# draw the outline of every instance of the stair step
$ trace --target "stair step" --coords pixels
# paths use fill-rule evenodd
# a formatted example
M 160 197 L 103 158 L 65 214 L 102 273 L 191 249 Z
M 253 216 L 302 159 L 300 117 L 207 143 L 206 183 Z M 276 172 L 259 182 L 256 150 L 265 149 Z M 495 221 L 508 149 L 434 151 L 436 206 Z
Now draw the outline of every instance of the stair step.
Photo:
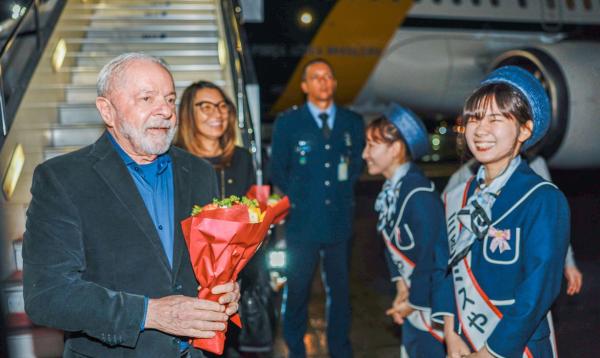
M 215 11 L 215 5 L 210 3 L 190 4 L 162 4 L 164 5 L 156 4 L 141 4 L 125 3 L 119 4 L 112 2 L 109 3 L 101 4 L 73 4 L 68 7 L 69 11 L 74 10 L 92 10 L 103 11 L 107 10 L 124 11 L 169 11 L 173 10 L 186 11 Z
M 175 21 L 173 20 L 196 21 L 217 21 L 217 17 L 213 14 L 159 14 L 147 14 L 142 16 L 138 16 L 125 14 L 104 14 L 100 15 L 96 14 L 92 15 L 66 13 L 61 20 L 78 21 L 117 21 L 121 22 L 132 21 L 145 21 L 168 20 Z
M 156 51 L 175 51 L 188 50 L 191 48 L 201 51 L 217 51 L 218 46 L 217 43 L 195 44 L 192 45 L 183 43 L 170 43 L 166 42 L 160 43 L 135 43 L 137 44 L 107 42 L 103 43 L 88 43 L 81 45 L 67 42 L 67 53 L 69 53 L 70 49 L 80 50 L 84 52 L 109 52 L 117 54 L 133 51 L 143 52 Z
M 60 32 L 111 32 L 125 33 L 134 32 L 159 32 L 157 31 L 166 32 L 214 32 L 218 30 L 217 26 L 213 24 L 195 25 L 134 25 L 124 22 L 118 25 L 96 24 L 92 26 L 63 26 L 57 29 Z
M 92 38 L 65 38 L 66 44 L 130 44 L 128 45 L 137 44 L 150 44 L 154 45 L 159 44 L 217 44 L 218 42 L 218 37 L 214 36 L 209 37 L 203 37 L 199 38 L 189 37 L 153 38 L 144 39 L 140 38 L 131 38 L 125 37 L 114 39 Z
M 55 127 L 50 130 L 50 144 L 55 147 L 70 146 L 84 146 L 92 143 L 97 140 L 104 131 L 104 125 L 90 126 L 63 126 L 65 125 Z
M 75 104 L 71 103 L 63 103 L 58 105 L 58 109 L 59 123 L 63 125 L 90 124 L 98 125 L 103 124 L 103 122 L 94 102 L 88 103 Z
M 145 17 L 105 17 L 90 19 L 76 17 L 68 18 L 64 18 L 56 28 L 56 31 L 60 31 L 61 28 L 69 26 L 87 26 L 88 24 L 94 26 L 103 26 L 107 27 L 114 26 L 119 26 L 124 24 L 128 24 L 135 26 L 151 25 L 153 24 L 163 26 L 176 25 L 196 25 L 205 26 L 210 25 L 214 26 L 216 23 L 216 18 L 208 15 L 206 19 L 174 19 L 159 17 L 143 18 Z

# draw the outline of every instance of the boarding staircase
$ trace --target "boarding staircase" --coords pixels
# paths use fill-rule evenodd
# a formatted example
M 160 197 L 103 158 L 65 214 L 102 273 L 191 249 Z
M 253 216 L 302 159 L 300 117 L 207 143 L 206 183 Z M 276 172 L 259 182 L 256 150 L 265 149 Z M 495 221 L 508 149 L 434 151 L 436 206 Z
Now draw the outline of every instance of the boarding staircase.
M 179 98 L 185 86 L 200 79 L 211 80 L 231 91 L 226 63 L 219 60 L 220 19 L 218 2 L 213 0 L 164 1 L 126 0 L 102 0 L 93 2 L 69 1 L 56 29 L 55 39 L 57 43 L 63 38 L 67 50 L 65 61 L 56 74 L 52 68 L 47 68 L 42 78 L 64 75 L 65 81 L 41 83 L 38 87 L 35 83 L 30 87 L 42 97 L 53 101 L 41 101 L 30 105 L 46 108 L 56 108 L 56 123 L 49 128 L 50 135 L 48 144 L 44 150 L 44 159 L 59 155 L 95 141 L 103 130 L 102 122 L 95 106 L 96 89 L 95 85 L 99 70 L 109 59 L 123 52 L 138 51 L 162 58 L 169 66 L 173 74 Z M 49 60 L 54 51 L 51 45 L 46 53 Z
M 26 209 L 31 198 L 29 191 L 34 168 L 43 161 L 92 143 L 103 133 L 104 126 L 95 106 L 97 76 L 102 66 L 115 56 L 124 52 L 143 52 L 163 59 L 169 66 L 174 78 L 178 99 L 189 84 L 200 79 L 212 81 L 221 86 L 238 104 L 238 117 L 243 118 L 238 126 L 251 135 L 254 127 L 249 120 L 247 99 L 240 102 L 246 85 L 240 77 L 240 62 L 232 40 L 231 18 L 235 10 L 231 1 L 209 0 L 68 0 L 29 85 L 8 134 L 4 139 L 0 160 L 17 145 L 23 146 L 25 163 L 13 196 L 2 204 L 5 220 L 4 236 L 13 244 L 4 246 L 14 248 L 15 255 L 11 255 L 11 279 L 3 285 L 9 301 L 9 313 L 17 326 L 8 337 L 10 352 L 17 357 L 53 357 L 62 354 L 62 337 L 52 332 L 33 327 L 24 314 L 21 282 L 20 237 L 24 229 Z

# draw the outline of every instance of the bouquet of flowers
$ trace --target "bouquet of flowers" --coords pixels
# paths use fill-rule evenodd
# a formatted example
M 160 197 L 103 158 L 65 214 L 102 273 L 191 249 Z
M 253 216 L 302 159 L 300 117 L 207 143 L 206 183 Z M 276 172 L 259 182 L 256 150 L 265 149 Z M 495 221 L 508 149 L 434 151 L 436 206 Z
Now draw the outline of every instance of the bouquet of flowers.
M 281 213 L 275 220 L 272 224 L 277 224 L 284 220 L 288 213 L 290 204 L 286 196 L 285 199 L 279 195 L 271 192 L 271 187 L 268 185 L 254 185 L 247 191 L 246 197 L 257 201 L 261 210 L 265 210 L 269 207 L 275 208 L 280 207 L 276 210 Z
M 219 297 L 211 294 L 211 289 L 217 285 L 237 280 L 238 274 L 256 252 L 266 235 L 271 224 L 289 209 L 289 201 L 286 196 L 281 200 L 282 204 L 275 206 L 269 206 L 262 211 L 257 200 L 232 196 L 222 200 L 215 200 L 204 207 L 194 206 L 191 216 L 181 223 L 195 275 L 200 285 L 199 298 L 217 301 Z M 215 337 L 207 339 L 193 339 L 192 343 L 194 347 L 219 354 L 223 353 L 225 338 L 225 332 L 218 332 Z M 237 325 L 241 327 L 240 316 L 236 314 L 230 319 Z

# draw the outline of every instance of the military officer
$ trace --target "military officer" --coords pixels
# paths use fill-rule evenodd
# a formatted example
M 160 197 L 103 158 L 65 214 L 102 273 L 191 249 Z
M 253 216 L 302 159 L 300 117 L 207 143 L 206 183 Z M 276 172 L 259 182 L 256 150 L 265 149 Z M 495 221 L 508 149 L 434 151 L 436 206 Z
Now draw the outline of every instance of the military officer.
M 334 103 L 334 94 L 337 84 L 331 65 L 323 59 L 315 59 L 305 64 L 301 85 L 307 99 L 306 104 L 283 113 L 275 122 L 273 136 L 271 166 L 272 182 L 290 197 L 292 206 L 286 227 L 286 238 L 288 257 L 288 282 L 284 293 L 283 318 L 283 332 L 291 357 L 302 357 L 306 355 L 303 338 L 307 327 L 308 313 L 307 307 L 312 279 L 319 260 L 321 260 L 322 276 L 327 295 L 327 341 L 331 357 L 352 357 L 352 351 L 349 339 L 350 319 L 351 314 L 348 288 L 349 247 L 354 209 L 353 187 L 363 168 L 361 155 L 364 145 L 364 124 L 361 116 Z

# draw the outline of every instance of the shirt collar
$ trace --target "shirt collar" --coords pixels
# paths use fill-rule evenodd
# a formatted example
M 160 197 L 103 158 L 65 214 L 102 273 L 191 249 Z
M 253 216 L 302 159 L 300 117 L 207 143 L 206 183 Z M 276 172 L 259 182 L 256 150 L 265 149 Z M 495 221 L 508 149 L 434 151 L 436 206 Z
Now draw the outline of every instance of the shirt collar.
M 108 136 L 110 140 L 117 152 L 124 162 L 126 166 L 144 166 L 137 163 L 124 151 L 120 145 L 115 139 L 109 131 Z M 167 152 L 160 155 L 152 162 L 144 165 L 157 165 L 157 174 L 160 174 L 166 170 L 168 166 L 171 162 L 171 159 Z
M 332 102 L 332 104 L 324 110 L 322 110 L 318 107 L 309 101 L 307 101 L 307 106 L 310 112 L 315 119 L 319 119 L 318 115 L 321 113 L 327 113 L 329 117 L 327 118 L 331 119 L 334 118 L 336 112 L 336 108 L 335 103 Z
M 395 171 L 393 175 L 390 179 L 388 179 L 392 185 L 393 186 L 394 186 L 405 177 L 410 168 L 410 166 L 411 162 L 407 162 L 402 164 L 395 170 Z

